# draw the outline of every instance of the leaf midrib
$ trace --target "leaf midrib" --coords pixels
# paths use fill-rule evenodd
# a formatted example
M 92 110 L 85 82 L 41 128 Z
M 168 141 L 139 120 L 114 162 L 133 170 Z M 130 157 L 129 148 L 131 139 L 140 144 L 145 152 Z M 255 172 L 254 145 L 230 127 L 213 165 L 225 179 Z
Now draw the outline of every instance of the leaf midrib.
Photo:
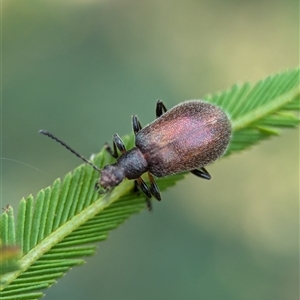
M 132 184 L 129 180 L 125 180 L 123 184 L 118 186 L 109 193 L 94 202 L 57 229 L 39 243 L 26 254 L 19 262 L 20 269 L 18 271 L 6 274 L 7 275 L 2 276 L 1 280 L 4 284 L 1 286 L 0 290 L 2 290 L 21 274 L 25 271 L 36 261 L 45 253 L 71 233 L 81 225 L 86 222 L 97 214 L 104 209 L 109 206 L 115 201 L 125 194 L 129 192 L 132 188 Z
M 279 111 L 280 108 L 286 104 L 292 101 L 296 97 L 300 95 L 299 87 L 297 86 L 290 91 L 277 97 L 261 106 L 240 117 L 235 119 L 236 120 L 232 120 L 232 125 L 233 131 L 237 131 L 242 129 L 246 127 L 259 120 L 260 120 L 276 111 Z

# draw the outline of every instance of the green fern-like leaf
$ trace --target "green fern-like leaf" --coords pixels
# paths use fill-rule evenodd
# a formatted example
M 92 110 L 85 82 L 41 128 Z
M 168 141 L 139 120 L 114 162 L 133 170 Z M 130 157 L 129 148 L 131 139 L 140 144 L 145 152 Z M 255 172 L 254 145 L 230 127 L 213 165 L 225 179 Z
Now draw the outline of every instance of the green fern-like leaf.
M 99 196 L 94 190 L 94 184 L 99 175 L 90 166 L 82 165 L 71 173 L 67 174 L 63 180 L 57 179 L 52 186 L 40 191 L 34 199 L 31 195 L 26 199 L 22 199 L 19 206 L 16 225 L 14 219 L 13 211 L 10 206 L 2 215 L 0 221 L 1 230 L 0 237 L 5 250 L 14 249 L 14 245 L 18 245 L 22 252 L 21 258 L 14 268 L 5 269 L 1 278 L 1 299 L 38 299 L 44 295 L 40 290 L 50 287 L 59 277 L 64 275 L 72 266 L 84 264 L 83 257 L 94 254 L 95 250 L 95 243 L 106 239 L 109 232 L 123 222 L 133 214 L 138 212 L 145 208 L 145 200 L 143 195 L 136 195 L 133 191 L 133 182 L 127 180 L 108 194 Z M 262 140 L 279 134 L 278 128 L 294 127 L 300 123 L 296 113 L 300 110 L 299 69 L 269 77 L 253 85 L 248 83 L 235 85 L 227 91 L 206 96 L 205 100 L 220 106 L 230 115 L 233 129 L 233 137 L 226 155 L 248 148 Z M 161 190 L 175 184 L 177 180 L 183 179 L 183 174 L 157 180 Z M 101 168 L 113 160 L 106 153 L 102 152 L 94 158 L 94 163 Z M 124 139 L 127 148 L 131 148 L 134 142 L 133 135 Z
M 300 95 L 299 84 L 300 80 L 299 69 L 271 76 L 253 85 L 249 83 L 241 84 L 237 84 L 228 90 L 224 92 L 206 96 L 204 99 L 221 107 L 230 115 L 232 121 L 233 135 L 227 154 L 228 155 L 235 151 L 240 151 L 262 140 L 274 135 L 279 135 L 279 128 L 295 127 L 299 122 L 299 117 L 294 113 L 300 110 Z

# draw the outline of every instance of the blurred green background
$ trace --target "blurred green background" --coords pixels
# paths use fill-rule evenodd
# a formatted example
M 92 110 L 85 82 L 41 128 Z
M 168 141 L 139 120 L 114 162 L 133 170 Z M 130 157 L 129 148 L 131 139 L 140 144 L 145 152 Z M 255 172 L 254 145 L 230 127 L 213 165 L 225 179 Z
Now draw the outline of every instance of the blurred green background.
M 297 0 L 259 1 L 169 1 L 125 1 L 62 0 L 42 1 L 2 1 L 3 98 L 2 109 L 2 157 L 20 161 L 34 167 L 8 160 L 2 160 L 2 207 L 9 203 L 16 207 L 20 198 L 47 186 L 82 162 L 56 143 L 38 134 L 39 129 L 49 129 L 87 157 L 99 151 L 105 141 L 110 141 L 113 133 L 126 134 L 131 132 L 130 116 L 137 113 L 143 126 L 154 119 L 156 99 L 162 99 L 169 108 L 184 100 L 200 98 L 207 93 L 227 88 L 237 81 L 256 81 L 270 74 L 299 66 L 299 4 Z M 297 300 L 299 296 L 299 206 L 299 130 L 283 131 L 283 136 L 260 144 L 247 151 L 221 160 L 208 168 L 213 177 L 210 183 L 190 175 L 176 186 L 163 194 L 163 202 L 154 204 L 154 213 L 144 212 L 133 217 L 110 235 L 107 241 L 99 244 L 98 255 L 87 259 L 87 266 L 75 268 L 48 291 L 45 299 L 111 299 L 115 300 L 150 299 L 273 299 Z

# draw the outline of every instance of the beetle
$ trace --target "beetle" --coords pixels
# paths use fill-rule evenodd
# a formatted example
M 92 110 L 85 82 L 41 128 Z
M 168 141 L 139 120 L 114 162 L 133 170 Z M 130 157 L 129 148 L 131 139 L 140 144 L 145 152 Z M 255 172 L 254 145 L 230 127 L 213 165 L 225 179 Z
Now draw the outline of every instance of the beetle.
M 155 181 L 154 177 L 162 177 L 188 171 L 197 176 L 204 179 L 212 179 L 209 173 L 204 167 L 213 162 L 224 154 L 230 141 L 231 135 L 231 124 L 229 119 L 225 112 L 217 106 L 201 100 L 192 100 L 183 102 L 175 106 L 168 111 L 162 101 L 158 100 L 156 106 L 156 119 L 151 123 L 143 128 L 136 115 L 132 116 L 132 125 L 135 138 L 135 146 L 128 151 L 118 133 L 113 135 L 113 149 L 107 143 L 104 148 L 116 159 L 115 163 L 107 165 L 102 169 L 100 169 L 65 143 L 46 130 L 40 130 L 41 133 L 57 141 L 100 173 L 100 177 L 95 185 L 95 189 L 101 193 L 105 193 L 121 183 L 125 178 L 135 180 L 135 188 L 139 187 L 146 196 L 148 209 L 151 210 L 151 204 L 150 199 L 152 196 L 158 200 L 161 200 L 161 195 L 158 187 Z M 141 176 L 147 172 L 149 180 L 149 187 L 145 182 Z

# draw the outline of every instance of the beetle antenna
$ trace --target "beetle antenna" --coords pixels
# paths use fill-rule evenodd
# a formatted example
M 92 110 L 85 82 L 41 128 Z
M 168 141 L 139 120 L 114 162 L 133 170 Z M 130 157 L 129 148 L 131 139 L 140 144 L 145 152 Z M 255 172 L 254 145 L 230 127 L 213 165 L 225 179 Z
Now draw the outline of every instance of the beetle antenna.
M 81 155 L 79 153 L 69 146 L 64 142 L 58 138 L 56 137 L 51 133 L 45 130 L 41 130 L 38 132 L 53 139 L 59 143 L 70 151 L 78 157 L 82 159 L 85 162 L 91 166 L 97 171 L 100 173 L 101 173 L 101 171 L 96 165 L 92 163 L 84 157 Z

